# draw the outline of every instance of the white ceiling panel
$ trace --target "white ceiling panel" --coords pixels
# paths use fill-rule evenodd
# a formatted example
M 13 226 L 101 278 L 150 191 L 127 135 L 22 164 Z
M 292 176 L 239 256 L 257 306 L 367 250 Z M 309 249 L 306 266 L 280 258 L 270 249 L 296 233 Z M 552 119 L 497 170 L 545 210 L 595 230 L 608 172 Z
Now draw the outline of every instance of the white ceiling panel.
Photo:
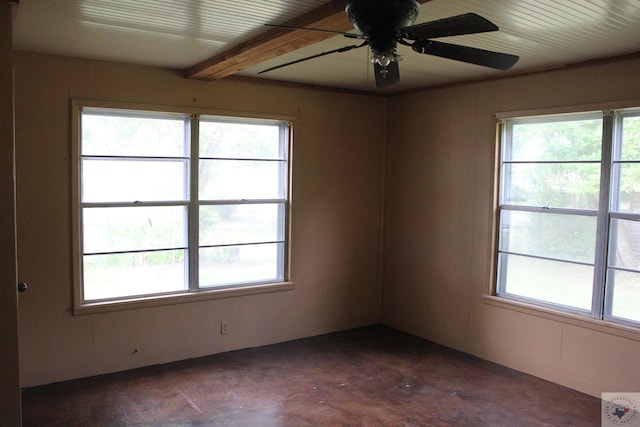
M 493 77 L 640 52 L 640 0 L 433 0 L 423 4 L 416 24 L 474 11 L 498 25 L 501 31 L 437 39 L 446 42 L 519 55 L 521 60 L 509 71 L 505 72 L 417 53 L 402 45 L 398 49 L 404 60 L 400 62 L 401 83 L 382 90 L 375 89 L 367 48 L 329 55 L 259 75 L 266 68 L 352 44 L 354 40 L 337 36 L 239 71 L 237 75 L 383 93 L 392 93 L 454 82 Z M 283 23 L 330 3 L 325 0 L 284 1 L 212 0 L 22 0 L 19 6 L 14 35 L 15 49 L 20 50 L 156 66 L 175 69 L 186 69 L 266 33 L 265 23 Z
M 539 69 L 640 52 L 640 0 L 453 0 L 434 0 L 423 5 L 416 24 L 470 12 L 474 12 L 492 21 L 501 29 L 497 32 L 442 38 L 437 40 L 518 55 L 521 59 L 511 70 L 504 72 L 432 56 L 417 54 L 407 47 L 399 46 L 398 51 L 405 57 L 400 63 L 401 83 L 378 91 L 389 93 L 461 81 L 494 77 L 504 74 Z M 297 51 L 241 72 L 242 75 L 289 81 L 305 81 L 309 74 L 316 74 L 318 79 L 322 79 L 322 74 L 334 76 L 339 63 L 325 58 L 314 59 L 308 62 L 316 62 L 314 68 L 305 62 L 258 76 L 258 72 L 271 66 L 350 44 L 350 39 L 338 37 Z M 374 84 L 370 72 L 365 80 L 354 83 L 336 77 L 334 86 L 371 90 Z M 347 52 L 334 55 L 347 57 L 349 61 L 360 61 L 363 67 L 371 65 L 358 54 Z
M 172 68 L 185 68 L 212 56 L 263 32 L 267 22 L 281 22 L 289 20 L 325 4 L 327 0 L 277 1 L 218 0 L 214 1 L 167 0 L 21 0 L 15 24 L 14 45 L 17 50 L 51 53 L 85 58 L 110 60 Z

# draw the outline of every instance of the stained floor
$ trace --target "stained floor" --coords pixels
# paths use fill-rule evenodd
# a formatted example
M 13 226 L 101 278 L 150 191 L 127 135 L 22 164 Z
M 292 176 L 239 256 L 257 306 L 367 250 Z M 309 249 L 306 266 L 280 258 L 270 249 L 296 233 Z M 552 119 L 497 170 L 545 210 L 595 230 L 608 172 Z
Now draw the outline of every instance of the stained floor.
M 258 348 L 232 352 L 186 361 L 27 389 L 23 391 L 23 426 L 296 426 L 581 426 L 600 426 L 600 400 L 560 386 L 435 344 L 382 326 L 365 328 Z

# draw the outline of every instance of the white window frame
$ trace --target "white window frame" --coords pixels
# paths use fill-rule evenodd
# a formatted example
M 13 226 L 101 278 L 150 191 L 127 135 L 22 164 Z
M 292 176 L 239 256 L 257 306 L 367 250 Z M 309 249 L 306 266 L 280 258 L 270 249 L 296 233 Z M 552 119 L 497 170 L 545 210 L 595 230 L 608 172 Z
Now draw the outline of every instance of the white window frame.
M 618 269 L 609 265 L 608 257 L 611 221 L 616 218 L 640 221 L 640 213 L 617 212 L 615 197 L 618 177 L 615 172 L 614 164 L 621 162 L 618 156 L 621 139 L 621 126 L 623 117 L 639 117 L 640 113 L 639 102 L 633 101 L 608 109 L 595 110 L 585 106 L 567 110 L 500 113 L 495 115 L 498 120 L 496 163 L 496 205 L 494 219 L 494 240 L 491 296 L 486 298 L 490 303 L 495 302 L 499 305 L 510 301 L 522 307 L 524 311 L 538 308 L 553 314 L 564 314 L 574 319 L 585 318 L 604 324 L 608 324 L 617 328 L 629 328 L 634 331 L 640 330 L 640 322 L 611 315 L 612 309 L 611 291 L 607 289 L 606 277 L 609 271 Z M 591 310 L 582 310 L 506 292 L 499 263 L 500 249 L 499 243 L 501 214 L 505 210 L 524 211 L 574 215 L 596 216 L 597 220 L 592 301 Z M 600 163 L 601 171 L 599 202 L 597 210 L 551 209 L 544 207 L 510 205 L 503 203 L 506 177 L 503 173 L 503 166 L 509 163 L 510 125 L 518 122 L 533 123 L 581 117 L 595 114 L 601 114 L 603 129 L 601 159 L 595 163 Z
M 293 126 L 294 118 L 256 114 L 186 108 L 171 108 L 163 106 L 131 104 L 104 101 L 72 100 L 72 214 L 74 314 L 90 314 L 94 313 L 188 302 L 291 290 L 295 288 L 295 283 L 290 281 L 290 239 L 291 161 Z M 81 138 L 82 114 L 84 110 L 112 112 L 121 115 L 168 117 L 178 117 L 186 120 L 187 142 L 185 181 L 187 197 L 186 201 L 154 202 L 148 206 L 184 206 L 188 210 L 186 222 L 186 272 L 188 289 L 177 291 L 92 300 L 85 300 L 83 285 L 83 237 L 82 214 L 84 205 L 82 201 L 82 169 Z M 233 204 L 253 204 L 270 203 L 279 204 L 280 230 L 283 240 L 273 243 L 279 243 L 277 280 L 238 283 L 216 286 L 200 286 L 198 282 L 199 224 L 199 211 L 201 205 Z M 202 201 L 198 199 L 199 125 L 201 120 L 230 123 L 266 124 L 279 126 L 281 160 L 284 170 L 280 177 L 284 193 L 282 197 L 266 200 L 212 200 Z M 117 203 L 99 205 L 122 206 L 129 204 Z

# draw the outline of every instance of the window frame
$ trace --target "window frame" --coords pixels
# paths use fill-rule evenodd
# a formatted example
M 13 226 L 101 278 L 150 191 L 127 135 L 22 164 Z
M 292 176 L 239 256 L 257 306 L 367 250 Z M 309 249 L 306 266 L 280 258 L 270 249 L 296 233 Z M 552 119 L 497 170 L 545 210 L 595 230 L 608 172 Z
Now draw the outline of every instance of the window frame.
M 73 313 L 77 315 L 174 304 L 187 302 L 293 290 L 296 284 L 290 280 L 290 247 L 293 132 L 295 117 L 289 116 L 199 108 L 175 107 L 107 101 L 72 99 L 71 104 L 71 198 Z M 185 222 L 197 227 L 185 227 L 186 286 L 184 290 L 93 300 L 84 300 L 83 267 L 82 180 L 81 128 L 83 110 L 98 110 L 115 111 L 120 116 L 130 113 L 134 116 L 150 115 L 156 117 L 178 117 L 185 120 L 186 165 L 185 172 L 186 197 L 184 201 L 171 201 L 159 205 L 183 206 L 187 209 Z M 278 279 L 207 287 L 201 287 L 190 278 L 197 277 L 199 244 L 198 240 L 200 199 L 190 195 L 198 195 L 198 144 L 193 142 L 199 139 L 198 126 L 201 117 L 210 120 L 227 123 L 276 124 L 282 127 L 279 133 L 283 166 L 280 179 L 284 179 L 283 195 L 278 201 L 283 216 L 279 222 L 282 226 L 282 239 L 278 256 Z M 245 203 L 244 199 L 227 202 Z M 157 201 L 148 204 L 154 206 L 158 205 Z
M 539 313 L 547 313 L 546 317 L 554 318 L 560 316 L 580 321 L 582 319 L 599 327 L 610 327 L 616 330 L 632 331 L 633 339 L 639 338 L 634 335 L 640 331 L 640 321 L 612 316 L 611 292 L 606 289 L 607 284 L 605 280 L 610 268 L 608 254 L 611 222 L 613 218 L 618 218 L 640 220 L 640 213 L 622 213 L 616 212 L 613 205 L 616 188 L 614 183 L 615 175 L 612 167 L 616 161 L 615 156 L 619 154 L 622 117 L 640 116 L 640 100 L 630 100 L 611 105 L 589 105 L 499 113 L 493 114 L 496 120 L 496 139 L 494 187 L 494 206 L 492 244 L 491 255 L 492 259 L 489 292 L 484 298 L 486 303 L 498 306 L 508 305 L 519 311 Z M 505 122 L 524 122 L 531 123 L 540 122 L 561 121 L 567 117 L 576 118 L 601 113 L 602 121 L 601 159 L 596 162 L 600 164 L 600 187 L 598 208 L 594 213 L 584 209 L 574 213 L 572 209 L 555 208 L 552 212 L 545 208 L 525 207 L 503 205 L 505 181 L 503 174 L 503 166 L 508 144 L 505 139 L 509 137 L 505 127 Z M 543 211 L 547 213 L 574 214 L 596 216 L 597 224 L 591 310 L 588 311 L 505 292 L 500 278 L 501 271 L 499 266 L 501 214 L 506 210 Z
M 620 168 L 615 168 L 616 164 L 640 164 L 640 159 L 628 160 L 621 159 L 621 151 L 623 139 L 623 119 L 630 117 L 640 118 L 640 104 L 635 108 L 620 109 L 610 116 L 609 125 L 613 127 L 610 133 L 613 140 L 610 152 L 609 173 L 609 182 L 610 194 L 607 206 L 607 232 L 606 240 L 603 244 L 609 249 L 603 262 L 604 287 L 611 271 L 626 271 L 637 273 L 639 271 L 611 265 L 611 250 L 614 245 L 611 241 L 614 237 L 613 220 L 628 220 L 640 222 L 640 211 L 636 212 L 631 211 L 627 212 L 620 210 L 619 206 L 620 178 Z M 602 316 L 603 320 L 640 328 L 640 321 L 628 321 L 624 318 L 613 316 L 613 296 L 616 291 L 604 291 L 603 311 Z

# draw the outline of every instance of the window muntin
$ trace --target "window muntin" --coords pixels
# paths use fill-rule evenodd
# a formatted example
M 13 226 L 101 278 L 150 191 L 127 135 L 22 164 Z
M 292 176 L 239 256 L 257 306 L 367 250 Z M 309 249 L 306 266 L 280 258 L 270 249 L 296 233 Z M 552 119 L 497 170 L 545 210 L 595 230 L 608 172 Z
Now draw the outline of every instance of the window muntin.
M 264 203 L 248 204 L 239 204 L 204 205 L 200 209 L 200 245 L 221 245 L 274 242 L 284 240 L 284 217 L 280 214 L 281 204 L 275 203 Z
M 188 140 L 184 138 L 186 115 L 164 115 L 160 118 L 157 114 L 138 111 L 128 111 L 93 108 L 84 110 L 82 116 L 82 154 L 87 156 L 162 157 L 185 157 L 188 153 Z M 149 144 L 150 139 L 154 144 Z
M 590 310 L 592 303 L 592 287 L 594 270 L 594 266 L 512 254 L 499 253 L 499 265 L 501 281 L 501 287 L 500 294 L 515 296 L 519 298 L 529 299 L 550 305 L 562 306 L 574 310 L 586 311 Z
M 215 160 L 201 159 L 200 164 L 200 188 L 199 195 L 201 200 L 227 200 L 250 199 L 282 199 L 286 189 L 279 179 L 283 172 L 284 162 L 259 160 Z
M 625 110 L 613 114 L 589 113 L 510 119 L 502 121 L 502 134 L 498 228 L 496 293 L 500 296 L 523 300 L 559 309 L 637 326 L 640 320 L 640 188 L 640 110 Z
M 599 189 L 600 169 L 599 161 L 586 163 L 576 162 L 519 163 L 513 162 L 504 165 L 504 174 L 510 177 L 503 200 L 508 204 L 526 206 L 541 206 L 558 208 L 598 210 L 598 193 L 593 191 Z
M 208 116 L 84 107 L 80 111 L 79 162 L 79 188 L 80 304 L 214 289 L 240 285 L 276 283 L 286 280 L 286 237 L 288 200 L 288 123 L 282 121 L 227 118 Z
M 185 250 L 164 250 L 160 251 L 129 252 L 105 254 L 84 254 L 82 267 L 83 273 L 83 294 L 85 302 L 100 301 L 169 293 L 187 290 L 188 286 L 185 273 L 187 267 Z
M 188 196 L 184 178 L 188 168 L 188 161 L 181 159 L 135 159 L 122 157 L 108 159 L 83 156 L 82 165 L 82 202 L 123 202 L 144 201 L 148 202 L 157 201 L 186 201 Z
M 127 252 L 149 250 L 160 248 L 187 248 L 186 227 L 187 208 L 183 206 L 128 206 L 126 207 L 92 207 L 83 209 L 83 245 L 85 253 L 96 253 Z
M 552 162 L 600 161 L 601 156 L 601 144 L 602 122 L 597 115 L 587 114 L 583 115 L 547 117 L 543 118 L 515 119 L 509 121 L 511 143 L 509 148 L 510 152 L 509 161 Z
M 592 264 L 595 256 L 596 226 L 596 216 L 575 215 L 504 209 L 501 214 L 500 247 L 501 252 L 525 255 L 533 257 L 544 258 L 586 264 Z
M 284 249 L 284 243 L 260 243 L 262 244 L 242 245 L 201 247 L 199 255 L 200 259 L 200 286 L 204 288 L 245 283 L 258 283 L 268 281 L 281 281 L 282 273 L 277 262 L 282 256 Z
M 286 160 L 286 151 L 280 140 L 281 136 L 278 128 L 270 125 L 256 123 L 249 127 L 239 123 L 219 121 L 204 116 L 200 124 L 199 131 L 200 135 L 199 156 L 203 158 L 255 159 L 272 160 Z

